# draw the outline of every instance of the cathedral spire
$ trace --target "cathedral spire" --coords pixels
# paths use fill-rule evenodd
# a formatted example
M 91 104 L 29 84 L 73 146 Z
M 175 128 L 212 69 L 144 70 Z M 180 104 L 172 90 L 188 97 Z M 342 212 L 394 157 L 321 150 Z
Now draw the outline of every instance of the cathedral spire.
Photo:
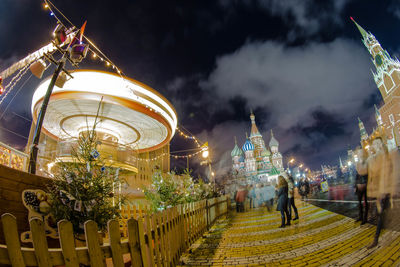
M 339 166 L 342 170 L 343 169 L 343 165 L 340 155 L 339 157 Z
M 261 134 L 260 134 L 255 122 L 255 116 L 252 110 L 251 111 L 250 117 L 252 126 L 251 125 L 251 130 L 250 137 L 259 136 L 261 136 Z

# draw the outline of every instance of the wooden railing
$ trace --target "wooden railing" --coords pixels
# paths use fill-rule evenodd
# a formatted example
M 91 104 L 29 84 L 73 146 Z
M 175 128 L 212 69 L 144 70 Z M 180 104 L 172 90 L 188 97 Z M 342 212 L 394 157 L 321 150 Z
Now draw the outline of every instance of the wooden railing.
M 115 266 L 124 266 L 125 262 L 131 261 L 132 266 L 177 266 L 181 254 L 214 222 L 217 217 L 226 213 L 230 197 L 224 196 L 217 198 L 176 206 L 155 214 L 139 213 L 132 212 L 130 216 L 119 220 L 109 220 L 108 225 L 107 239 L 99 238 L 97 224 L 93 221 L 87 221 L 84 226 L 86 245 L 82 247 L 76 247 L 72 224 L 65 220 L 59 221 L 58 226 L 60 248 L 48 248 L 43 221 L 37 217 L 30 220 L 30 229 L 32 233 L 33 248 L 21 247 L 15 217 L 8 213 L 2 215 L 1 220 L 3 226 L 6 245 L 0 245 L 0 263 L 15 266 L 54 266 L 58 265 L 71 266 L 77 266 L 81 264 L 95 266 L 106 266 L 106 262 L 111 263 Z M 127 210 L 133 210 L 132 206 Z

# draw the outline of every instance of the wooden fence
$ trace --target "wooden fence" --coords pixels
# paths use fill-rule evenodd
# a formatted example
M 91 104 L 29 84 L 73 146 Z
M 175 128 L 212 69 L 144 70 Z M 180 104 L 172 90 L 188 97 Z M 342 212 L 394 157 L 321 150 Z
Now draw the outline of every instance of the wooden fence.
M 178 206 L 150 215 L 145 212 L 133 212 L 133 207 L 123 210 L 125 218 L 121 220 L 109 220 L 107 240 L 102 241 L 99 235 L 97 226 L 94 221 L 87 221 L 84 226 L 86 245 L 82 247 L 77 247 L 71 223 L 65 220 L 58 222 L 60 248 L 48 248 L 43 221 L 37 217 L 30 220 L 30 229 L 32 233 L 33 248 L 21 247 L 15 217 L 8 213 L 2 215 L 1 220 L 3 226 L 6 245 L 0 245 L 0 263 L 15 266 L 77 266 L 81 264 L 95 266 L 104 266 L 108 265 L 119 266 L 125 266 L 126 262 L 131 262 L 133 266 L 177 266 L 181 254 L 221 215 L 225 214 L 228 209 L 229 199 L 228 195 L 217 198 Z

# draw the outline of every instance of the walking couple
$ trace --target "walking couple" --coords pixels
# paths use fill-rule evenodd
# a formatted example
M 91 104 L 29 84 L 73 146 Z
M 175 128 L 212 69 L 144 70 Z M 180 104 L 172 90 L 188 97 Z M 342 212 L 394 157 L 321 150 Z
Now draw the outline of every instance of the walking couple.
M 280 228 L 284 228 L 287 224 L 289 226 L 292 218 L 292 214 L 291 210 L 292 206 L 295 214 L 295 218 L 293 220 L 299 219 L 297 209 L 294 202 L 294 182 L 293 178 L 285 173 L 283 175 L 279 176 L 278 179 L 277 197 L 278 197 L 277 209 L 281 214 L 281 223 Z

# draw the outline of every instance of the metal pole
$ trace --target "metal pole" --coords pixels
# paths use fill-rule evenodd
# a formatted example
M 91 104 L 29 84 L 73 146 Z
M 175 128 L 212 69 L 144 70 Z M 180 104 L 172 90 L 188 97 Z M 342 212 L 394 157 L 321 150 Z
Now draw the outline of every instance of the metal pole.
M 187 170 L 189 170 L 189 157 L 187 155 L 186 159 L 187 157 Z
M 66 60 L 66 54 L 65 52 L 62 58 L 61 58 L 49 84 L 46 94 L 43 100 L 42 106 L 38 118 L 37 123 L 34 134 L 31 151 L 30 154 L 29 165 L 28 169 L 29 173 L 34 174 L 36 173 L 36 165 L 37 161 L 38 147 L 41 131 L 44 118 L 47 108 L 48 103 L 56 81 L 59 75 L 65 64 Z

